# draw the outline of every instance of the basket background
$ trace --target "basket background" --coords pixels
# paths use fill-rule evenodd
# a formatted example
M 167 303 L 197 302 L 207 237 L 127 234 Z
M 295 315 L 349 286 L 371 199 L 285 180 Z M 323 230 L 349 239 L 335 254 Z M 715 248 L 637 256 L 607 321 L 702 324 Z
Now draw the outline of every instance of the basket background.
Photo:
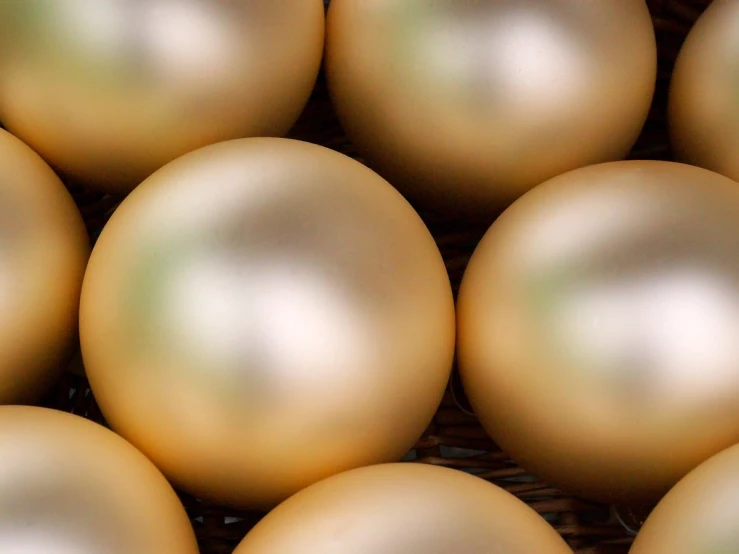
M 632 539 L 613 508 L 579 500 L 550 487 L 522 470 L 493 444 L 470 413 L 455 372 L 445 398 L 432 423 L 406 459 L 410 461 L 435 464 L 472 472 L 505 488 L 526 502 L 546 518 L 579 554 L 622 554 L 627 552 Z M 672 159 L 668 143 L 665 119 L 668 84 L 674 60 L 688 31 L 710 0 L 647 0 L 655 25 L 659 48 L 659 64 L 657 90 L 650 115 L 639 140 L 629 157 L 633 159 Z M 242 512 L 204 504 L 184 494 L 182 499 L 195 527 L 202 554 L 231 554 L 236 545 L 263 514 Z M 421 212 L 422 216 L 431 230 L 444 257 L 455 293 L 468 259 L 488 226 L 436 216 Z M 329 147 L 361 160 L 343 133 L 330 105 L 322 74 L 308 106 L 289 136 Z M 104 423 L 82 371 L 77 355 L 66 373 L 44 402 L 47 406 L 77 414 Z M 93 240 L 121 199 L 71 188 Z M 620 519 L 631 525 L 632 514 L 624 510 Z

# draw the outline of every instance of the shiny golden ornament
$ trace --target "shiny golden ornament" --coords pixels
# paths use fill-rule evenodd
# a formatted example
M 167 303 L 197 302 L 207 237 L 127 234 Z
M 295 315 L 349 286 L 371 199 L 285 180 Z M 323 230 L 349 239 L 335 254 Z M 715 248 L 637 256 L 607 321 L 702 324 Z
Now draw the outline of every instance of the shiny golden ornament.
M 39 400 L 60 373 L 66 356 L 71 356 L 73 343 L 76 338 L 78 306 L 81 285 L 89 251 L 89 240 L 81 217 L 70 195 L 53 171 L 27 145 L 0 128 L 0 404 L 33 402 Z
M 369 163 L 414 202 L 441 212 L 488 215 L 550 177 L 581 166 L 623 158 L 634 143 L 646 119 L 656 83 L 656 44 L 651 18 L 644 0 L 440 0 L 331 0 L 327 30 L 326 70 L 333 101 L 345 130 Z
M 194 149 L 224 140 L 248 136 L 277 136 L 286 133 L 302 111 L 315 82 L 321 61 L 324 39 L 324 8 L 322 0 L 25 0 L 0 2 L 0 119 L 65 177 L 105 191 L 126 193 L 162 165 Z
M 235 550 L 234 554 L 488 554 L 572 554 L 571 550 L 553 528 L 532 509 L 506 491 L 481 479 L 459 471 L 427 465 L 406 463 L 382 465 L 358 469 L 329 478 L 306 489 L 277 507 L 252 530 Z
M 711 458 L 692 471 L 667 494 L 651 514 L 640 531 L 629 554 L 733 554 L 739 552 L 739 446 L 734 446 Z
M 319 146 L 286 139 L 242 139 L 204 148 L 177 160 L 156 173 L 126 199 L 105 228 L 92 255 L 82 292 L 81 335 L 84 361 L 95 396 L 111 425 L 140 448 L 180 487 L 207 500 L 240 507 L 268 508 L 317 480 L 346 469 L 401 458 L 425 430 L 441 400 L 450 371 L 455 341 L 454 305 L 450 285 L 440 253 L 422 221 L 400 194 L 375 173 L 348 157 Z
M 685 41 L 675 65 L 670 89 L 669 104 L 669 122 L 673 149 L 680 160 L 720 173 L 734 179 L 739 179 L 739 101 L 739 81 L 737 77 L 737 61 L 739 54 L 739 0 L 715 0 L 698 20 Z
M 495 222 L 474 253 L 463 280 L 458 302 L 459 364 L 471 404 L 492 437 L 525 468 L 554 485 L 584 497 L 638 507 L 652 503 L 696 465 L 739 440 L 739 234 L 739 184 L 707 170 L 669 162 L 637 161 L 604 164 L 576 170 L 547 182 L 522 197 Z
M 98 424 L 67 413 L 35 407 L 0 406 L 0 551 L 4 554 L 198 554 L 194 533 L 186 513 L 177 496 L 160 472 L 139 452 L 121 438 Z

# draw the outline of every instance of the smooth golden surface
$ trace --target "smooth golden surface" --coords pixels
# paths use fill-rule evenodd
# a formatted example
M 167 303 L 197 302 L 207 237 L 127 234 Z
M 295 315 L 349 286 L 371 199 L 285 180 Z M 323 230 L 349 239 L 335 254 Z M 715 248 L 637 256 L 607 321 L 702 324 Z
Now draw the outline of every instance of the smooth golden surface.
M 235 550 L 234 554 L 570 554 L 571 550 L 553 528 L 531 508 L 499 487 L 463 472 L 428 465 L 404 463 L 382 465 L 358 469 L 327 479 L 303 491 L 277 507 L 252 530 Z
M 525 468 L 554 485 L 584 497 L 636 506 L 654 502 L 697 464 L 739 440 L 739 269 L 739 184 L 705 170 L 672 162 L 613 162 L 577 170 L 551 180 L 522 197 L 495 222 L 475 252 L 464 277 L 458 301 L 459 364 L 470 401 L 491 436 Z
M 142 454 L 115 434 L 95 423 L 67 413 L 34 407 L 0 406 L 0 551 L 4 554 L 197 554 L 198 550 L 193 530 L 178 497 L 162 475 Z
M 71 353 L 72 342 L 76 339 L 78 304 L 83 276 L 89 252 L 89 240 L 81 217 L 70 195 L 50 168 L 27 145 L 0 128 L 0 404 L 35 402 L 45 392 L 61 371 L 64 358 Z
M 739 179 L 739 101 L 739 64 L 739 0 L 715 0 L 698 20 L 688 36 L 677 59 L 670 88 L 669 107 L 669 121 L 672 144 L 677 157 L 685 162 L 712 170 L 734 179 Z
M 734 446 L 711 458 L 692 471 L 673 488 L 662 500 L 651 514 L 640 531 L 629 554 L 733 554 L 739 551 L 739 446 Z
M 321 0 L 14 0 L 0 2 L 0 119 L 66 177 L 105 191 L 127 192 L 162 165 L 196 148 L 224 140 L 248 136 L 278 136 L 287 132 L 303 109 L 318 75 L 324 40 L 324 8 Z
M 285 139 L 243 139 L 201 149 L 163 168 L 133 192 L 114 215 L 95 247 L 83 287 L 81 321 L 83 357 L 92 388 L 106 417 L 116 429 L 144 451 L 178 486 L 208 500 L 237 506 L 267 508 L 321 478 L 357 466 L 400 459 L 424 431 L 439 404 L 450 372 L 455 338 L 454 308 L 450 285 L 440 254 L 423 222 L 398 192 L 373 172 L 352 159 L 322 147 Z
M 549 178 L 580 166 L 623 158 L 637 138 L 647 116 L 656 81 L 656 44 L 651 19 L 644 0 L 331 0 L 327 28 L 326 72 L 335 106 L 346 132 L 371 165 L 416 203 L 447 213 L 460 211 L 475 215 L 487 215 Z

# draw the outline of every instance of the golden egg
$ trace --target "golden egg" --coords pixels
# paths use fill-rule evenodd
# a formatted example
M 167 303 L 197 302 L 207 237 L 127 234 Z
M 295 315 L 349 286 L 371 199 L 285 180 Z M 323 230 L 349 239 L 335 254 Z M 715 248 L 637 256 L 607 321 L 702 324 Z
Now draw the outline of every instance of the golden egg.
M 400 459 L 422 434 L 439 404 L 449 377 L 455 341 L 454 305 L 449 280 L 437 246 L 420 218 L 396 190 L 370 170 L 350 158 L 321 146 L 285 139 L 239 139 L 202 149 L 167 165 L 136 189 L 114 214 L 93 251 L 82 292 L 81 329 L 83 357 L 90 382 L 103 413 L 114 428 L 146 453 L 177 486 L 207 500 L 239 507 L 269 508 L 314 481 L 353 467 Z
M 139 452 L 121 438 L 98 424 L 67 413 L 36 407 L 0 406 L 0 552 L 7 554 L 127 554 L 139 553 L 198 554 L 194 533 L 186 513 L 176 494 L 159 471 Z
M 551 180 L 524 195 L 495 222 L 476 249 L 464 276 L 458 300 L 459 365 L 470 401 L 489 434 L 526 469 L 559 488 L 587 498 L 637 507 L 654 502 L 696 465 L 739 440 L 739 341 L 739 184 L 707 170 L 670 162 L 634 161 L 603 164 L 576 170 Z
M 441 212 L 486 216 L 547 179 L 580 166 L 623 158 L 635 142 L 646 119 L 654 91 L 656 79 L 656 43 L 651 18 L 644 0 L 476 0 L 472 1 L 384 0 L 331 0 L 327 25 L 326 72 L 331 95 L 340 119 L 351 140 L 371 165 L 416 204 Z
M 666 495 L 647 519 L 630 550 L 630 554 L 733 554 L 739 551 L 739 444 L 719 453 L 693 470 Z
M 388 464 L 357 469 L 329 478 L 302 491 L 276 508 L 253 529 L 236 549 L 234 554 L 479 554 L 485 553 L 526 554 L 572 554 L 571 550 L 553 528 L 531 508 L 506 491 L 477 477 L 456 470 L 414 463 Z
M 0 120 L 46 159 L 63 177 L 108 192 L 125 193 L 164 164 L 194 149 L 224 140 L 250 136 L 279 136 L 287 132 L 305 106 L 318 74 L 324 43 L 324 8 L 322 0 L 94 0 L 37 0 L 0 2 Z
M 65 358 L 71 355 L 73 342 L 76 338 L 78 306 L 81 285 L 89 251 L 89 241 L 83 221 L 71 196 L 51 169 L 27 145 L 0 128 L 0 404 L 36 402 L 47 391 L 61 371 Z
M 739 55 L 739 0 L 714 0 L 698 20 L 686 39 L 676 62 L 670 87 L 669 102 L 669 125 L 672 144 L 676 157 L 684 162 L 703 167 L 735 179 L 739 179 L 739 159 L 736 154 L 739 144 L 739 82 L 737 78 L 736 61 Z

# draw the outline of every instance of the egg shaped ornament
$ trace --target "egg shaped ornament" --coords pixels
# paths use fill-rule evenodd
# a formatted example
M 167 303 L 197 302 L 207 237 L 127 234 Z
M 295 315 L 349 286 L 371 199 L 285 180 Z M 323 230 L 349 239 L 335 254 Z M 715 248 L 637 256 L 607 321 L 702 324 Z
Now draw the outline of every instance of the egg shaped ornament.
M 524 468 L 562 490 L 590 499 L 636 508 L 649 508 L 681 478 L 701 462 L 739 440 L 739 418 L 735 417 L 739 396 L 739 183 L 706 170 L 673 162 L 631 161 L 607 163 L 575 170 L 544 183 L 519 199 L 494 223 L 477 248 L 464 275 L 458 300 L 459 365 L 465 388 L 474 410 L 493 439 Z
M 495 552 L 510 554 L 572 554 L 571 550 L 555 530 L 531 508 L 506 491 L 482 479 L 460 471 L 417 463 L 379 465 L 357 469 L 329 478 L 306 489 L 284 502 L 258 523 L 235 550 L 234 554 L 357 554 L 456 554 L 460 553 L 479 554 Z
M 162 166 L 185 153 L 216 142 L 251 136 L 280 136 L 288 132 L 306 104 L 319 72 L 324 42 L 325 11 L 322 0 L 95 0 L 34 0 L 30 2 L 0 2 L 0 118 L 7 128 L 34 148 L 64 179 L 104 192 L 125 194 Z
M 679 160 L 717 172 L 734 179 L 739 179 L 739 161 L 736 155 L 739 144 L 739 105 L 736 100 L 739 93 L 739 83 L 737 77 L 739 54 L 739 0 L 716 0 L 711 3 L 692 28 L 677 58 L 671 81 L 668 106 L 670 135 L 674 153 Z
M 0 404 L 24 404 L 38 401 L 57 378 L 67 357 L 71 357 L 77 330 L 77 320 L 80 291 L 90 246 L 86 230 L 80 214 L 70 194 L 47 164 L 25 144 L 0 128 Z
M 112 217 L 94 249 L 83 287 L 81 313 L 82 355 L 91 385 L 103 413 L 114 428 L 151 458 L 177 486 L 208 501 L 244 508 L 267 509 L 313 482 L 343 470 L 402 458 L 424 432 L 441 400 L 449 378 L 455 342 L 454 302 L 445 266 L 434 240 L 418 215 L 393 187 L 359 162 L 322 146 L 286 139 L 240 139 L 204 148 L 163 167 L 133 192 Z
M 127 442 L 104 427 L 83 418 L 62 412 L 43 408 L 20 406 L 0 406 L 0 552 L 7 554 L 125 554 L 138 553 L 199 554 L 193 529 L 178 496 L 155 466 Z
M 694 469 L 673 488 L 660 502 L 647 519 L 630 550 L 630 554 L 731 554 L 739 551 L 739 445 L 721 452 Z
M 542 181 L 581 166 L 625 158 L 646 121 L 656 81 L 656 43 L 652 21 L 644 0 L 601 0 L 593 3 L 580 0 L 441 0 L 331 0 L 327 26 L 326 73 L 334 105 L 347 134 L 371 167 L 384 176 L 416 205 L 446 215 L 487 218 Z

